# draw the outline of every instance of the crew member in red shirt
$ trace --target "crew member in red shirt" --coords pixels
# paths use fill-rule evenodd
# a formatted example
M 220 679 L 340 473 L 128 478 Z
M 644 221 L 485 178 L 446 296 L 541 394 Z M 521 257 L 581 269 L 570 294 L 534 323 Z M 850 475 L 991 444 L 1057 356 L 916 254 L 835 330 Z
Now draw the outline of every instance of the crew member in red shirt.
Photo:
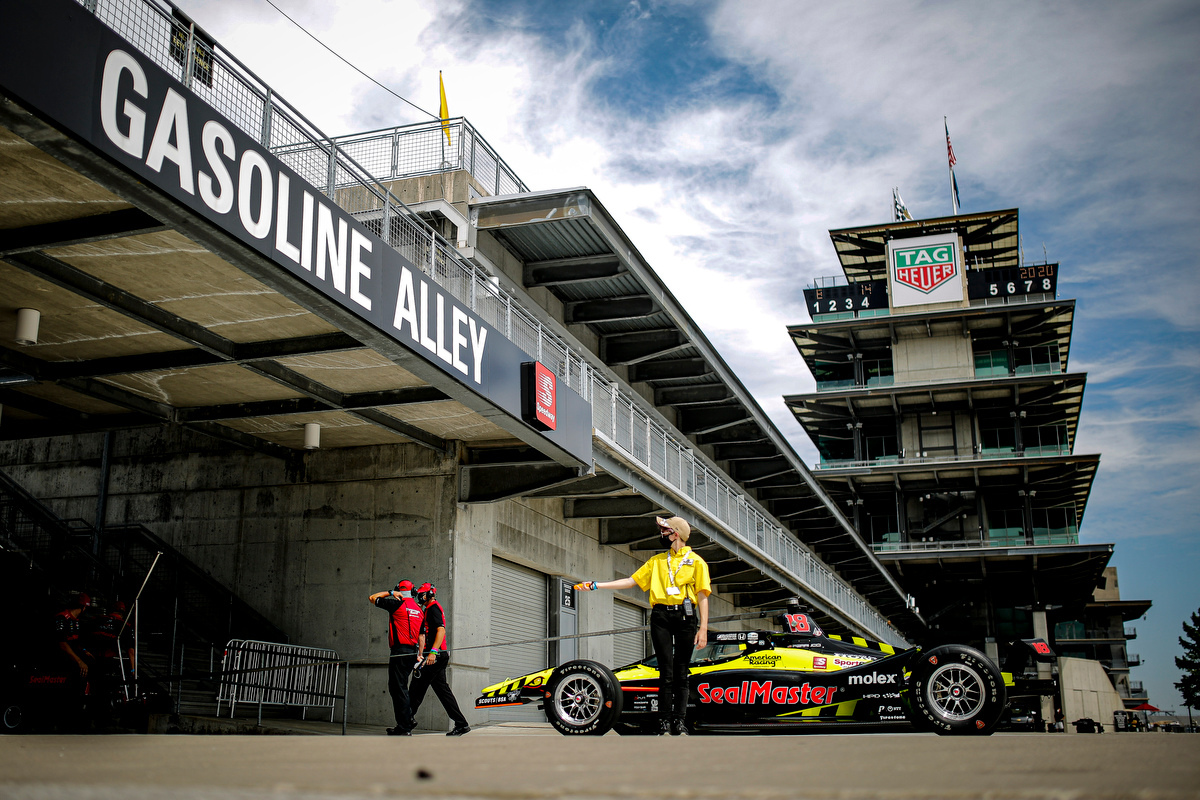
M 91 604 L 90 597 L 84 593 L 76 593 L 70 598 L 67 608 L 55 615 L 53 625 L 59 651 L 78 668 L 81 679 L 86 679 L 89 671 L 89 663 L 91 656 L 83 645 L 80 617 Z
M 431 583 L 425 582 L 417 589 L 417 597 L 424 610 L 424 642 L 427 648 L 427 653 L 419 671 L 413 677 L 411 687 L 412 711 L 415 715 L 423 700 L 426 690 L 431 687 L 454 725 L 448 736 L 460 736 L 469 732 L 470 728 L 446 679 L 445 672 L 449 658 L 444 611 L 435 598 L 437 590 Z
M 401 580 L 394 590 L 374 593 L 368 598 L 373 605 L 389 612 L 389 690 L 392 700 L 396 723 L 395 727 L 386 729 L 389 735 L 410 736 L 415 724 L 410 706 L 408 685 L 422 641 L 423 612 L 412 598 L 413 583 L 408 580 Z

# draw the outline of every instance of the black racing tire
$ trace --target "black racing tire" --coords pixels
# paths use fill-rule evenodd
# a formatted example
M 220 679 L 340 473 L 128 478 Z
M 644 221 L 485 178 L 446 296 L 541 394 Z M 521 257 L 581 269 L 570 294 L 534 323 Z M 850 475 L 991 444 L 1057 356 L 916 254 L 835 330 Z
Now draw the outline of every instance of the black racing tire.
M 622 694 L 619 683 L 612 671 L 603 665 L 593 661 L 577 660 L 558 667 L 552 674 L 546 690 L 545 709 L 548 720 L 554 728 L 564 735 L 605 735 L 619 719 L 622 709 Z
M 1006 704 L 1006 692 L 1002 674 L 993 662 L 981 651 L 962 645 L 944 645 L 919 654 L 913 664 L 907 689 L 910 720 L 919 730 L 931 730 L 942 735 L 989 735 L 994 731 Z
M 7 734 L 23 733 L 27 729 L 29 724 L 28 711 L 23 704 L 18 701 L 5 701 L 0 709 L 0 733 Z

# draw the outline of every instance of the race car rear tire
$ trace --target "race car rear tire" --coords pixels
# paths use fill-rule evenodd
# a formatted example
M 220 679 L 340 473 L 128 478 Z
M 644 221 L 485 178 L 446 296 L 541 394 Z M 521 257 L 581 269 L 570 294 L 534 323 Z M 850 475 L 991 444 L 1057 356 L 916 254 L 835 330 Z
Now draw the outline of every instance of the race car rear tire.
M 20 702 L 14 700 L 4 702 L 0 711 L 0 733 L 11 734 L 24 732 L 28 726 L 27 710 Z
M 1002 674 L 993 662 L 982 652 L 963 645 L 944 645 L 920 654 L 913 665 L 908 687 L 909 714 L 915 727 L 945 735 L 990 735 L 994 730 L 1006 705 L 1006 693 Z
M 564 735 L 602 735 L 608 732 L 619 718 L 622 710 L 622 694 L 619 683 L 611 670 L 596 662 L 580 660 L 567 663 L 554 671 L 548 684 L 545 709 L 548 720 L 554 728 Z

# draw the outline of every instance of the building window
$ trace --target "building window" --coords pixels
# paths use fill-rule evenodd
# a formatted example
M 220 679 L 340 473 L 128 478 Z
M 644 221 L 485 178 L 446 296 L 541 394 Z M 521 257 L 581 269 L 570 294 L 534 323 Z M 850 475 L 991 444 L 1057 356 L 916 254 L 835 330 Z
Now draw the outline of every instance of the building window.
M 1066 424 L 1056 424 L 1022 428 L 1022 437 L 1025 454 L 1041 454 L 1050 455 L 1069 454 Z
M 1069 506 L 1043 509 L 1032 509 L 1034 544 L 1074 544 L 1078 542 L 1078 535 L 1075 509 Z
M 851 388 L 855 387 L 854 365 L 852 361 L 817 361 L 814 365 L 814 374 L 818 391 Z
M 988 512 L 988 544 L 996 546 L 1008 546 L 1024 544 L 1024 532 L 1023 511 L 1019 509 L 1004 509 L 990 508 Z
M 1015 453 L 1015 434 L 1012 426 L 1008 425 L 1000 428 L 989 428 L 980 430 L 980 440 L 981 454 L 985 457 L 1007 456 Z
M 868 387 L 893 385 L 894 381 L 893 365 L 891 359 L 872 359 L 863 361 L 864 378 Z
M 1014 374 L 1019 375 L 1052 374 L 1061 372 L 1061 366 L 1059 358 L 1059 348 L 1057 344 L 1043 346 L 1016 348 L 1014 352 Z
M 975 377 L 1007 376 L 1011 374 L 1010 369 L 1009 355 L 1007 350 L 993 350 L 991 351 L 977 352 L 974 357 L 975 365 Z

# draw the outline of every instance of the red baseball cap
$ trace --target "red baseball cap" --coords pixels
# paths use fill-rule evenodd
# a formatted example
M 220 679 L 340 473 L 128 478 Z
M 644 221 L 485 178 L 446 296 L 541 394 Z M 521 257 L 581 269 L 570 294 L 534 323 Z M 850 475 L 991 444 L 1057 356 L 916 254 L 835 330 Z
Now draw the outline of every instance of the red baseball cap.
M 396 586 L 396 591 L 411 592 L 413 588 L 413 583 L 407 579 L 402 579 Z

